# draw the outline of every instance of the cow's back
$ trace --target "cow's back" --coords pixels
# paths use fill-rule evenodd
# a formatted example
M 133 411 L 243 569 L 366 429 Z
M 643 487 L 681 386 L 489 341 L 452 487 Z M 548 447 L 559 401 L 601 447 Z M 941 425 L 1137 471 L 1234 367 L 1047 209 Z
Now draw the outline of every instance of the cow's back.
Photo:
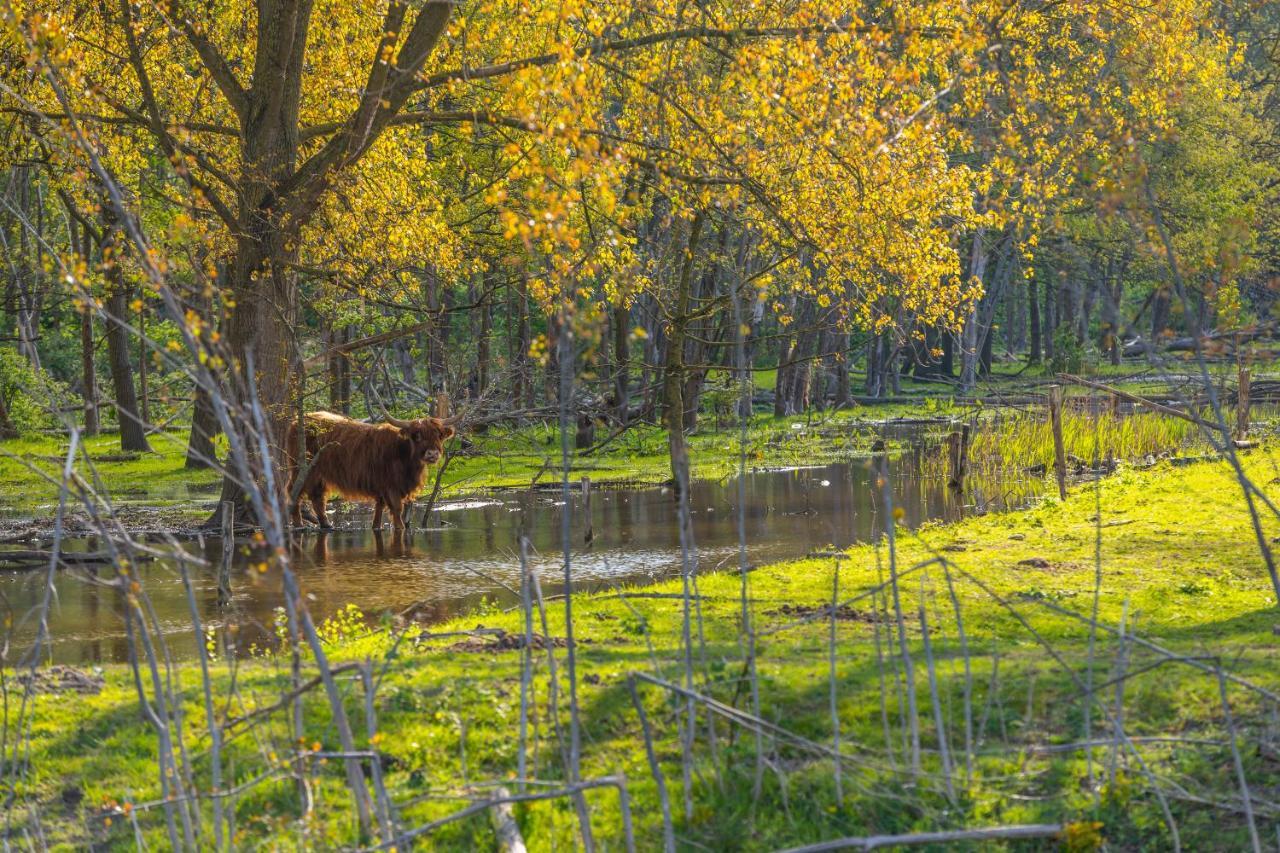
M 388 424 L 369 424 L 324 411 L 316 411 L 306 415 L 306 455 L 311 465 L 308 482 L 323 481 L 327 489 L 354 498 L 378 499 L 387 497 L 412 495 L 418 490 L 421 471 L 408 470 L 414 466 L 401 454 L 401 443 L 398 429 Z M 296 422 L 290 425 L 291 449 L 296 448 Z

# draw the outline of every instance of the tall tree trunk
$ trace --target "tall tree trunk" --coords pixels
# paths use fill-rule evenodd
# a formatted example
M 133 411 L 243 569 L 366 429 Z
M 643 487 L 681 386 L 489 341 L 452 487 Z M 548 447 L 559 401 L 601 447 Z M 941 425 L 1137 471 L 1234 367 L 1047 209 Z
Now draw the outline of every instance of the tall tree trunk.
M 143 423 L 149 425 L 151 421 L 149 405 L 149 359 L 145 323 L 145 306 L 140 306 L 138 313 L 138 381 L 140 409 L 141 416 Z
M 901 395 L 901 353 L 899 348 L 893 340 L 892 332 L 887 332 L 883 337 L 884 354 L 882 365 L 885 375 L 881 386 L 895 395 Z
M 1168 288 L 1164 286 L 1157 286 L 1152 303 L 1151 342 L 1152 346 L 1157 346 L 1171 334 L 1171 301 Z
M 850 334 L 841 330 L 835 338 L 840 342 L 841 351 L 836 354 L 834 368 L 835 387 L 834 404 L 836 409 L 846 408 L 852 404 L 849 363 Z
M 962 391 L 969 391 L 975 386 L 977 375 L 977 361 L 979 356 L 980 336 L 979 308 L 987 295 L 984 293 L 983 299 L 977 300 L 965 320 L 962 332 L 961 347 L 961 372 L 960 385 Z M 979 228 L 973 238 L 969 268 L 969 277 L 971 281 L 976 279 L 986 284 L 987 249 L 985 242 L 985 228 Z
M 815 303 L 811 298 L 803 297 L 798 301 L 797 320 L 797 328 L 795 334 L 795 345 L 792 350 L 785 394 L 785 415 L 797 415 L 802 413 L 808 408 L 810 379 L 818 343 L 819 334 Z
M 96 436 L 100 429 L 95 356 L 96 352 L 92 309 L 87 305 L 82 308 L 80 316 L 81 372 L 81 389 L 84 413 L 84 429 L 86 435 Z M 90 235 L 88 227 L 79 228 L 72 207 L 68 201 L 68 217 L 69 237 L 73 255 L 87 262 L 90 254 Z
M 993 345 L 995 337 L 995 331 L 992 325 L 988 324 L 984 334 L 978 362 L 978 371 L 980 376 L 985 377 L 990 376 L 992 368 L 993 356 Z
M 517 326 L 515 357 L 513 361 L 516 382 L 515 401 L 516 405 L 525 409 L 532 409 L 535 405 L 533 384 L 529 353 L 532 342 L 532 336 L 527 276 L 523 272 L 517 277 L 516 296 Z
M 560 343 L 560 335 L 563 328 L 563 319 L 561 313 L 557 312 L 547 316 L 546 321 L 547 360 L 543 374 L 544 397 L 547 405 L 559 405 L 560 385 L 559 360 L 561 348 Z M 572 407 L 572 401 L 568 402 Z
M 690 223 L 686 250 L 678 281 L 666 350 L 666 357 L 663 373 L 663 418 L 668 434 L 669 450 L 672 473 L 679 489 L 682 472 L 687 473 L 687 449 L 684 430 L 684 386 L 685 376 L 684 347 L 687 328 L 690 318 L 692 275 L 704 218 L 700 211 Z
M 105 303 L 108 358 L 120 431 L 121 449 L 125 451 L 150 452 L 150 448 L 142 422 L 134 383 L 127 327 L 127 319 L 129 312 L 126 286 L 118 264 L 111 261 L 107 270 L 108 291 Z
M 84 427 L 86 435 L 95 436 L 99 433 L 99 415 L 97 395 L 97 385 L 95 355 L 95 343 L 92 311 L 87 308 L 81 313 L 80 326 L 82 373 L 82 396 L 84 403 Z
M 791 293 L 787 298 L 787 304 L 786 313 L 793 317 L 791 325 L 787 328 L 787 332 L 779 337 L 779 348 L 774 391 L 774 414 L 776 418 L 787 414 L 788 394 L 791 373 L 793 369 L 792 359 L 795 322 L 796 297 Z
M 883 375 L 880 362 L 881 358 L 880 336 L 875 333 L 870 333 L 866 346 L 866 370 L 864 390 L 866 395 L 870 397 L 882 397 L 882 383 Z
M 477 350 L 476 379 L 474 397 L 478 398 L 487 392 L 491 378 L 493 313 L 491 295 L 491 288 L 486 287 L 479 306 L 480 316 Z
M 446 301 L 442 292 L 444 287 L 437 272 L 433 269 L 427 273 L 427 309 L 430 317 L 431 327 L 428 332 L 428 349 L 427 353 L 428 373 L 428 388 L 434 395 L 447 390 L 446 363 L 446 353 L 448 333 L 448 315 L 446 311 Z
M 612 322 L 614 361 L 613 392 L 615 417 L 620 425 L 624 425 L 628 422 L 630 389 L 629 384 L 630 356 L 629 348 L 630 320 L 629 310 L 623 303 L 614 307 Z
M 1042 359 L 1042 336 L 1040 308 L 1037 291 L 1037 277 L 1034 272 L 1030 275 L 1026 276 L 1029 335 L 1029 347 L 1028 358 L 1031 363 L 1040 363 Z
M 1056 277 L 1051 269 L 1046 271 L 1044 278 L 1043 306 L 1042 323 L 1042 343 L 1045 361 L 1052 361 L 1054 357 L 1054 335 L 1057 323 L 1057 318 L 1054 310 L 1057 301 L 1056 286 Z

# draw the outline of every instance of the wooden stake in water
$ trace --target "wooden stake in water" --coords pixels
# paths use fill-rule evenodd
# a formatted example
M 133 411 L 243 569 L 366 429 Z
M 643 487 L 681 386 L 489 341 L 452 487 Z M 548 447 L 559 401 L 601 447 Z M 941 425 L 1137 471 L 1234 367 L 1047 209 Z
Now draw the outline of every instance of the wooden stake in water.
M 1054 465 L 1059 489 L 1060 499 L 1065 500 L 1067 496 L 1066 481 L 1066 462 L 1061 419 L 1062 415 L 1063 395 L 1061 386 L 1052 384 L 1049 388 L 1048 402 L 1051 427 L 1054 444 Z
M 594 536 L 591 506 L 591 484 L 589 476 L 583 476 L 581 482 L 581 492 L 583 504 L 583 515 L 585 527 L 583 538 L 584 543 L 589 545 L 593 542 Z
M 221 532 L 222 554 L 218 572 L 218 603 L 224 606 L 230 602 L 232 597 L 230 585 L 230 572 L 234 554 L 234 548 L 235 506 L 233 501 L 223 501 L 221 507 Z
M 960 432 L 953 432 L 948 435 L 949 464 L 950 472 L 949 486 L 956 490 L 963 490 L 965 480 L 967 473 L 967 460 L 970 437 L 970 425 L 964 424 Z

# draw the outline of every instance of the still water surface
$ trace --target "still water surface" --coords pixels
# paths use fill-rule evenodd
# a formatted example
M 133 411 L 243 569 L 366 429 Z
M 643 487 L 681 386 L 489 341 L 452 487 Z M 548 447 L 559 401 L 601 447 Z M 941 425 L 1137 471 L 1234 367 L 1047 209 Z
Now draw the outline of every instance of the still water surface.
M 473 500 L 446 502 L 431 516 L 430 527 L 402 537 L 370 531 L 367 507 L 334 516 L 339 530 L 305 535 L 295 563 L 300 585 L 318 621 L 353 603 L 371 618 L 413 609 L 414 617 L 431 621 L 470 611 L 485 598 L 500 605 L 515 603 L 519 583 L 518 534 L 525 529 L 532 545 L 531 558 L 548 596 L 562 591 L 561 523 L 564 507 L 560 491 L 499 491 Z M 753 566 L 873 539 L 884 531 L 885 505 L 871 461 L 856 461 L 810 468 L 747 473 L 744 483 L 747 560 Z M 591 487 L 589 544 L 581 490 L 574 486 L 571 503 L 573 587 L 590 589 L 667 577 L 680 571 L 681 554 L 673 493 L 668 488 L 622 489 Z M 56 578 L 56 597 L 48 620 L 55 661 L 85 663 L 128 659 L 118 591 L 78 572 L 63 571 Z M 969 513 L 1006 509 L 1026 503 L 1028 484 L 977 485 L 961 499 L 939 478 L 920 477 L 920 448 L 889 462 L 894 505 L 904 510 L 903 525 L 913 528 L 928 520 L 956 520 Z M 281 579 L 274 569 L 262 575 L 251 568 L 252 556 L 241 554 L 233 572 L 233 602 L 219 605 L 213 569 L 191 568 L 195 599 L 205 625 L 237 625 L 238 648 L 271 644 L 274 610 L 282 604 Z M 737 567 L 739 482 L 733 478 L 693 483 L 689 497 L 700 571 Z M 140 567 L 142 581 L 174 657 L 189 657 L 196 649 L 186 591 L 175 562 L 161 560 Z M 0 576 L 0 591 L 17 621 L 11 642 L 21 649 L 35 636 L 33 613 L 43 596 L 44 572 Z M 209 540 L 185 545 L 215 566 L 221 552 L 221 542 Z M 95 550 L 94 543 L 81 541 L 67 546 Z

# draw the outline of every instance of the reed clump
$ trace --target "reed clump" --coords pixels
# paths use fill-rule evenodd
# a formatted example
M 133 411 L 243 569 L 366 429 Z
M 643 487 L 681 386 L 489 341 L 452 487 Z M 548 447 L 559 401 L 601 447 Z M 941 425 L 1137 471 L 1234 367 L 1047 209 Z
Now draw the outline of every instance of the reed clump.
M 1185 454 L 1209 448 L 1200 428 L 1192 422 L 1168 415 L 1146 412 L 1118 415 L 1108 413 L 1095 415 L 1067 410 L 1062 415 L 1063 442 L 1067 456 L 1094 469 L 1109 461 L 1136 461 L 1152 456 Z M 969 471 L 984 475 L 1014 469 L 1050 469 L 1054 462 L 1054 442 L 1047 413 L 1027 411 L 999 417 L 980 424 L 970 442 Z

